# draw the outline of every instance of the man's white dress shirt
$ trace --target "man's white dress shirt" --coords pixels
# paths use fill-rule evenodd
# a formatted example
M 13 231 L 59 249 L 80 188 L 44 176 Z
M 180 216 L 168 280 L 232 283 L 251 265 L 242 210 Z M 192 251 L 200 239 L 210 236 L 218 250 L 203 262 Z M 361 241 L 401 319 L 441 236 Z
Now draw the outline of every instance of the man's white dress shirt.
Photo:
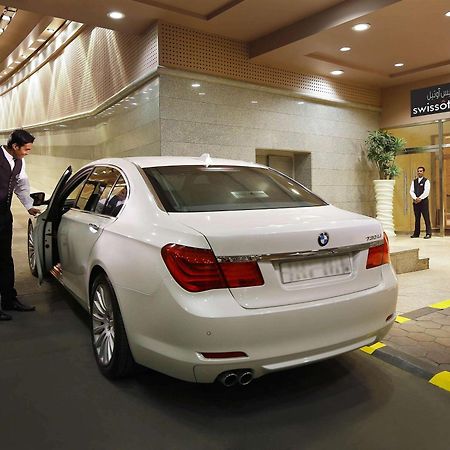
M 25 166 L 25 161 L 26 160 L 22 159 L 22 167 L 17 179 L 17 183 L 14 189 L 14 192 L 17 196 L 25 208 L 28 210 L 33 207 L 33 200 L 30 196 L 30 186 L 28 177 L 26 173 Z M 12 169 L 14 168 L 14 159 L 6 149 L 4 146 L 1 146 L 3 152 Z
M 418 197 L 416 197 L 414 190 L 414 180 L 412 181 L 410 190 L 410 194 L 413 200 L 417 199 L 415 198 L 421 198 L 419 199 L 423 200 L 429 196 L 430 190 L 430 181 L 427 179 L 425 182 L 424 188 L 424 192 Z M 423 177 L 419 177 L 421 178 L 417 178 L 418 182 L 420 183 Z

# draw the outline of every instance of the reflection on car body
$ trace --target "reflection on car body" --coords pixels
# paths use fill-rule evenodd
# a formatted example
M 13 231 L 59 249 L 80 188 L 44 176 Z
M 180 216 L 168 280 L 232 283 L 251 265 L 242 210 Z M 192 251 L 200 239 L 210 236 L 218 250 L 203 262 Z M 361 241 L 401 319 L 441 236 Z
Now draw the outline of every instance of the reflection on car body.
M 243 384 L 272 371 L 281 370 L 337 355 L 377 341 L 389 330 L 395 318 L 397 282 L 389 261 L 388 244 L 378 221 L 333 207 L 293 180 L 272 169 L 256 164 L 237 161 L 212 159 L 208 156 L 197 158 L 170 157 L 114 158 L 92 162 L 72 176 L 69 168 L 59 182 L 46 209 L 29 227 L 30 268 L 42 280 L 47 273 L 52 273 L 90 313 L 92 342 L 95 358 L 102 373 L 111 378 L 129 375 L 135 362 L 184 380 L 198 382 L 222 381 L 224 385 Z M 111 204 L 121 195 L 119 210 Z

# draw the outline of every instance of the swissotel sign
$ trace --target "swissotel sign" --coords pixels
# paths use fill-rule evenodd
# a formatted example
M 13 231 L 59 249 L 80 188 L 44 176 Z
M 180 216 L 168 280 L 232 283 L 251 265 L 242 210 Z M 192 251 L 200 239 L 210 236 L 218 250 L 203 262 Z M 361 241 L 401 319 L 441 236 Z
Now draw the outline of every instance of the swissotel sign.
M 411 92 L 411 117 L 415 117 L 419 116 L 450 112 L 450 84 L 444 84 L 421 89 L 413 90 Z

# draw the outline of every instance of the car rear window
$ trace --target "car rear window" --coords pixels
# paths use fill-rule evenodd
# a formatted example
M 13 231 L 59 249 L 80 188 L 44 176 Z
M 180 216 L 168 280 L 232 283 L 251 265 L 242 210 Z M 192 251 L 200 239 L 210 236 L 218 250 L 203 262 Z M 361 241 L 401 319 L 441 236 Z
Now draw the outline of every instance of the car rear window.
M 167 211 L 172 212 L 195 212 L 249 210 L 322 206 L 326 203 L 297 182 L 269 168 L 264 168 L 241 166 L 164 166 L 143 169 L 150 181 Z

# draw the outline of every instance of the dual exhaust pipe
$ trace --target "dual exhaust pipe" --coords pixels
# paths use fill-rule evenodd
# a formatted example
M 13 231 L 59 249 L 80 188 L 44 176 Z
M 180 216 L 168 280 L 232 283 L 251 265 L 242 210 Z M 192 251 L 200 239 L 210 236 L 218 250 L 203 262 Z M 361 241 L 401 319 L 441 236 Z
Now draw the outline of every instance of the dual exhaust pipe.
M 253 372 L 248 369 L 242 369 L 244 370 L 228 371 L 224 372 L 220 374 L 216 379 L 226 387 L 231 387 L 239 384 L 243 386 L 250 384 L 253 379 Z

